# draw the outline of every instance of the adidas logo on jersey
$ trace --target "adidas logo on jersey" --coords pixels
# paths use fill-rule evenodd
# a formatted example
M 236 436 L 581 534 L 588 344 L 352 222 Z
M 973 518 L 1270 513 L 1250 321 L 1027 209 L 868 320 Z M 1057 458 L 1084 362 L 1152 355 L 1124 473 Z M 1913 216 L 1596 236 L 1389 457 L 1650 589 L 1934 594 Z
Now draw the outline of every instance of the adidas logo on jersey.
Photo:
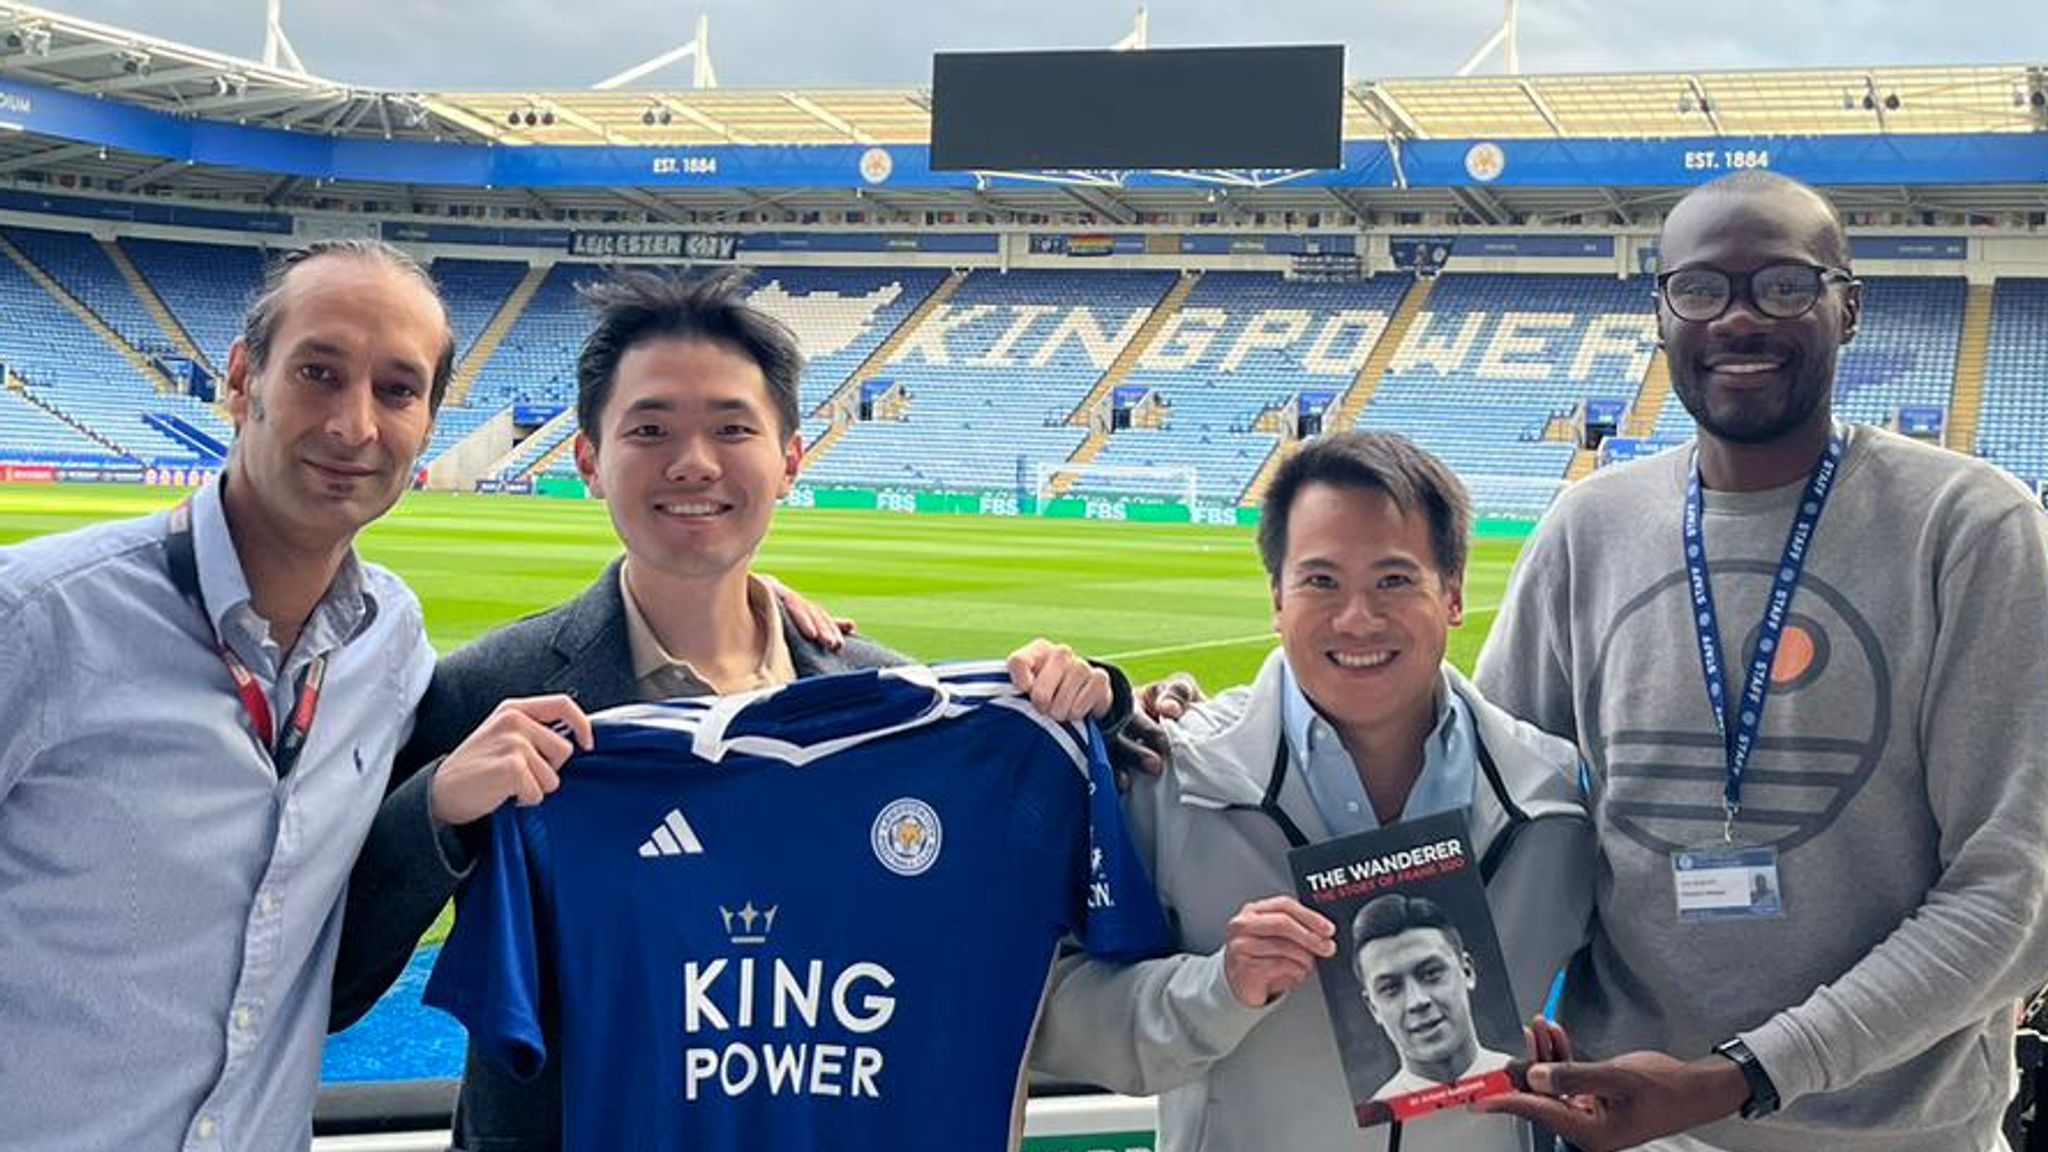
M 702 854 L 705 848 L 679 809 L 671 809 L 638 849 L 638 855 L 645 859 Z

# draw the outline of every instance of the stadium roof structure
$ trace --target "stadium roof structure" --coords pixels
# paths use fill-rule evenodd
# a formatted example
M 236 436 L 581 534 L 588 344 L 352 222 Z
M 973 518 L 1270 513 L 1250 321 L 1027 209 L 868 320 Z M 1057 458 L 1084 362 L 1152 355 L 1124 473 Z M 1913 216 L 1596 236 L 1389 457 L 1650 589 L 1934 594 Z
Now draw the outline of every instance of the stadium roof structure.
M 363 87 L 88 21 L 40 7 L 0 0 L 0 79 L 179 117 L 335 139 L 526 147 L 699 148 L 734 146 L 916 146 L 930 142 L 930 94 L 925 88 L 761 89 L 728 88 L 451 92 Z M 1360 80 L 1346 84 L 1343 124 L 1347 141 L 1383 141 L 1390 149 L 1427 141 L 1662 140 L 1775 137 L 1994 135 L 2048 132 L 2048 65 L 2008 65 L 1593 75 L 1522 75 Z M 681 223 L 706 210 L 737 212 L 766 205 L 791 212 L 865 205 L 891 211 L 961 210 L 1003 215 L 1087 209 L 1111 223 L 1132 224 L 1140 212 L 1217 205 L 1237 210 L 1456 211 L 1485 222 L 1504 223 L 1515 217 L 1589 213 L 1627 222 L 1638 209 L 1653 211 L 1683 190 L 1578 186 L 1482 189 L 1247 187 L 1092 187 L 1053 183 L 958 189 L 625 187 L 449 189 L 351 182 L 328 193 L 336 197 L 421 204 L 456 196 L 466 203 L 522 203 L 544 208 L 618 210 Z M 74 173 L 122 188 L 288 204 L 302 200 L 313 180 L 204 164 L 30 132 L 0 132 L 0 180 L 31 171 Z M 1845 206 L 1938 207 L 1964 211 L 2041 211 L 2048 199 L 2039 181 L 2004 185 L 1853 189 L 1837 193 Z

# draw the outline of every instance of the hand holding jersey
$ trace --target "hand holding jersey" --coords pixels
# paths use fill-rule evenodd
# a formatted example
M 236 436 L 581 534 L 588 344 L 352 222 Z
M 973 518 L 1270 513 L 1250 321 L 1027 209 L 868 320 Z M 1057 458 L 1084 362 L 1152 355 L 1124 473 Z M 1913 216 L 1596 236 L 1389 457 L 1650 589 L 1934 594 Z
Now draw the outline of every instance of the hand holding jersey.
M 560 787 L 560 768 L 577 749 L 589 750 L 592 738 L 589 719 L 570 696 L 558 695 L 504 700 L 487 719 L 443 761 L 432 786 L 431 811 L 435 820 L 447 825 L 464 825 L 483 818 L 507 802 L 530 807 Z

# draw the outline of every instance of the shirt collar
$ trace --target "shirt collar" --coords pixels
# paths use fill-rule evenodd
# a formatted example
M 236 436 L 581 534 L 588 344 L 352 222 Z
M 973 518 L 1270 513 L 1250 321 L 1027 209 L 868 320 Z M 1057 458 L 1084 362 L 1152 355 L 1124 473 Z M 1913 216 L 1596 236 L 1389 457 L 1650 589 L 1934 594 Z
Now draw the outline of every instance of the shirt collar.
M 1309 763 L 1315 723 L 1322 717 L 1307 697 L 1283 652 L 1281 685 L 1283 708 L 1283 729 L 1293 761 L 1298 764 Z M 1447 751 L 1460 722 L 1461 708 L 1455 706 L 1455 694 L 1447 674 L 1439 668 L 1436 698 L 1436 721 L 1427 739 L 1440 752 Z M 1333 729 L 1327 738 L 1336 739 Z
M 626 565 L 620 565 L 618 575 L 635 681 L 644 681 L 674 668 L 694 681 L 716 690 L 715 686 L 686 661 L 678 660 L 667 651 L 647 621 L 626 578 Z M 781 616 L 772 594 L 763 582 L 750 573 L 747 577 L 747 597 L 750 611 L 761 628 L 763 644 L 753 675 L 753 687 L 785 683 L 795 678 L 793 670 L 784 671 L 790 663 L 783 632 Z
M 260 643 L 268 641 L 268 624 L 254 613 L 251 592 L 224 512 L 223 496 L 226 473 L 196 489 L 190 499 L 194 554 L 201 594 L 217 637 L 227 638 L 244 632 Z M 301 652 L 314 652 L 344 645 L 363 633 L 375 619 L 377 607 L 354 549 L 350 549 L 329 587 L 302 630 Z
M 228 621 L 237 609 L 250 605 L 251 595 L 225 515 L 223 504 L 224 474 L 194 491 L 191 500 L 191 527 L 201 594 L 217 635 L 229 635 Z

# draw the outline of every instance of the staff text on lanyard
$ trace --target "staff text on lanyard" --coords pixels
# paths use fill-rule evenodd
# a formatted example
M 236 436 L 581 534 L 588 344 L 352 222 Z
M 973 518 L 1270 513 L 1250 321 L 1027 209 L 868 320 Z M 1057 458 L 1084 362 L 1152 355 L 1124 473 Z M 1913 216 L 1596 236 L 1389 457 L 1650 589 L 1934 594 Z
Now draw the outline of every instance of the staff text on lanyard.
M 1715 724 L 1723 739 L 1726 762 L 1724 839 L 1733 841 L 1733 825 L 1740 808 L 1742 779 L 1758 739 L 1775 656 L 1812 544 L 1812 540 L 1839 473 L 1846 448 L 1844 432 L 1838 425 L 1832 433 L 1825 453 L 1809 477 L 1794 516 L 1760 624 L 1754 652 L 1743 683 L 1739 708 L 1731 721 L 1726 699 L 1725 664 L 1704 539 L 1704 498 L 1697 453 L 1690 469 L 1683 515 L 1683 544 L 1692 605 L 1692 615 L 1706 690 Z

